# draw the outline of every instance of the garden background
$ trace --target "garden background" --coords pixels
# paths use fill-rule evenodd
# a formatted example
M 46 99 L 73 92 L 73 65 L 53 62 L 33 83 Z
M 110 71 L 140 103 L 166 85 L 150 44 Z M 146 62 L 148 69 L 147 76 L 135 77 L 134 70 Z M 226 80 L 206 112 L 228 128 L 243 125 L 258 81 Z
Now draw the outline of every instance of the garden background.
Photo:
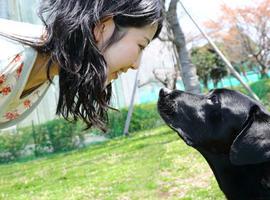
M 213 88 L 225 87 L 237 90 L 249 95 L 213 49 L 201 35 L 197 32 L 189 34 L 183 30 L 185 47 L 177 48 L 177 41 L 173 40 L 177 29 L 169 24 L 174 20 L 179 20 L 178 26 L 184 30 L 186 26 L 182 20 L 184 15 L 178 2 L 173 0 L 164 2 L 167 16 L 175 12 L 174 18 L 167 18 L 161 37 L 146 49 L 141 66 L 143 72 L 140 76 L 135 97 L 135 104 L 129 128 L 128 135 L 123 135 L 124 127 L 130 105 L 136 72 L 129 73 L 113 83 L 114 97 L 112 105 L 120 111 L 109 111 L 109 118 L 108 131 L 104 133 L 96 129 L 84 130 L 84 125 L 80 120 L 76 123 L 69 123 L 54 115 L 54 111 L 57 101 L 57 87 L 52 87 L 44 101 L 32 115 L 18 126 L 0 131 L 0 199 L 142 199 L 225 199 L 216 182 L 212 172 L 203 157 L 196 151 L 188 146 L 170 129 L 166 126 L 158 114 L 156 106 L 159 89 L 165 87 L 180 89 L 189 91 L 195 89 L 198 84 L 200 92 L 204 93 Z M 247 83 L 269 110 L 270 86 L 269 72 L 270 60 L 270 0 L 246 1 L 245 5 L 233 6 L 229 3 L 219 6 L 219 18 L 201 23 L 203 27 L 230 61 L 245 83 Z M 37 5 L 36 0 L 20 1 L 0 0 L 0 17 L 39 24 L 35 12 Z M 186 51 L 186 59 L 190 61 L 187 66 L 182 66 L 180 53 Z M 247 12 L 253 13 L 253 16 L 243 15 Z

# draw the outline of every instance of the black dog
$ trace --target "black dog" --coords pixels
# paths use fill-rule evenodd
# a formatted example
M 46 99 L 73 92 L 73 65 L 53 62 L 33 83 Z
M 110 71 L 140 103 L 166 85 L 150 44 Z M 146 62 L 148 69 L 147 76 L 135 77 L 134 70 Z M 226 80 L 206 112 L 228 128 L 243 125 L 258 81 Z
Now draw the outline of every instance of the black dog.
M 158 102 L 158 109 L 161 116 L 168 125 L 177 132 L 180 137 L 189 145 L 195 148 L 204 156 L 212 170 L 221 189 L 228 199 L 239 200 L 249 200 L 270 199 L 270 115 L 259 103 L 240 93 L 232 90 L 224 89 L 218 89 L 211 91 L 206 95 L 196 95 L 177 90 L 161 89 Z

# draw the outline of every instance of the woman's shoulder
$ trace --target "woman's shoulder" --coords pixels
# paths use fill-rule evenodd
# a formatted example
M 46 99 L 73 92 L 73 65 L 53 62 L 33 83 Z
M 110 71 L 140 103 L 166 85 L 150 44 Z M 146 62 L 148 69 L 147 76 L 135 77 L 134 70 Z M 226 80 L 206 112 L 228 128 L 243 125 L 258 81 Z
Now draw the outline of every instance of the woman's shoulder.
M 0 70 L 0 74 L 3 69 L 6 69 L 7 64 L 11 61 L 9 60 L 12 59 L 23 52 L 28 51 L 30 51 L 30 47 L 19 42 L 11 38 L 15 38 L 25 40 L 32 42 L 38 42 L 40 39 L 43 32 L 43 27 L 39 25 L 35 25 L 27 23 L 3 19 L 0 18 Z
M 7 112 L 11 107 L 16 110 L 19 100 L 18 100 L 21 94 L 24 89 L 26 83 L 33 66 L 34 61 L 36 58 L 36 53 L 33 49 L 29 48 L 15 55 L 10 57 L 3 62 L 2 63 L 0 59 L 0 128 L 1 126 L 1 115 L 3 118 L 3 112 Z

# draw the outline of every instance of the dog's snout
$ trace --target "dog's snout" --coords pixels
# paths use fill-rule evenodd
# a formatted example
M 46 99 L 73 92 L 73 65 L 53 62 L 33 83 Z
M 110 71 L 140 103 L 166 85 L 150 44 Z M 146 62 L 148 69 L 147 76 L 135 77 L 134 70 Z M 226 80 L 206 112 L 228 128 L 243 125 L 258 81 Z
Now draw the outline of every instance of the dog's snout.
M 173 91 L 167 88 L 162 88 L 159 93 L 159 96 L 164 97 L 168 95 Z

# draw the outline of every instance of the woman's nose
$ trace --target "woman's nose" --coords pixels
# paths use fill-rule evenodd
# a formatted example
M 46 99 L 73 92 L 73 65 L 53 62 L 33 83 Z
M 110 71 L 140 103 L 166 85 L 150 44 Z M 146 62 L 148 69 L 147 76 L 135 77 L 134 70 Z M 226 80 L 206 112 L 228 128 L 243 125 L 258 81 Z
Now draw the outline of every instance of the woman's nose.
M 133 69 L 138 69 L 140 65 L 141 61 L 141 56 L 142 58 L 141 54 L 136 61 L 135 61 L 131 67 Z

